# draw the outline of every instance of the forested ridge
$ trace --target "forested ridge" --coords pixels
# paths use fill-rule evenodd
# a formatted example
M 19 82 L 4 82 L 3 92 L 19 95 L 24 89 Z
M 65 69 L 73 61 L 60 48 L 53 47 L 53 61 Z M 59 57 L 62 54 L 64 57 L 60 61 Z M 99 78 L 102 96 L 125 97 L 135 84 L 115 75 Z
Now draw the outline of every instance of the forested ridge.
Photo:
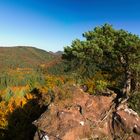
M 112 25 L 108 24 L 104 24 L 104 25 L 96 27 L 94 29 L 83 34 L 84 40 L 75 39 L 71 45 L 65 47 L 62 56 L 60 52 L 56 55 L 33 47 L 15 47 L 11 48 L 1 47 L 0 50 L 0 117 L 0 139 L 22 140 L 25 139 L 29 140 L 32 139 L 36 130 L 32 123 L 35 120 L 45 111 L 50 103 L 57 98 L 62 101 L 70 97 L 69 89 L 63 89 L 63 84 L 70 88 L 70 85 L 75 85 L 82 88 L 89 94 L 97 96 L 103 95 L 104 91 L 110 90 L 116 93 L 118 98 L 122 101 L 126 99 L 130 107 L 138 113 L 140 113 L 139 106 L 140 108 L 140 38 L 139 36 L 122 29 L 114 29 Z M 59 91 L 57 96 L 55 91 Z
M 14 69 L 19 68 L 30 68 L 37 67 L 37 65 L 45 64 L 47 62 L 51 60 L 55 57 L 52 53 L 51 55 L 50 53 L 40 49 L 32 47 L 16 46 L 18 47 L 0 47 L 0 63 L 1 69 L 4 68 L 16 68 Z

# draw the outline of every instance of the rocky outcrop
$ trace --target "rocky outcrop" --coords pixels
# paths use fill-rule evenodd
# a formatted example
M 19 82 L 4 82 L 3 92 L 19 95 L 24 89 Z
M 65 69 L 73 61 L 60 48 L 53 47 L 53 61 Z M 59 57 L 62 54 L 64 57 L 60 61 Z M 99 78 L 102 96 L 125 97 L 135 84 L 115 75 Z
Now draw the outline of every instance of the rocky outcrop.
M 121 104 L 118 108 L 112 121 L 113 122 L 112 129 L 114 135 L 112 135 L 116 138 L 122 139 L 135 140 L 140 140 L 140 118 L 136 112 L 129 108 L 128 108 L 126 104 L 122 105 Z
M 65 92 L 70 92 L 70 97 L 61 101 L 58 96 L 55 101 L 50 104 L 48 110 L 41 115 L 39 119 L 33 122 L 33 123 L 38 129 L 34 137 L 34 140 L 76 140 L 101 139 L 106 139 L 108 140 L 117 139 L 140 140 L 140 119 L 136 112 L 128 108 L 126 104 L 122 104 L 114 111 L 114 101 L 115 95 L 105 96 L 97 96 L 89 95 L 88 93 L 84 93 L 80 88 L 74 86 L 70 88 Z

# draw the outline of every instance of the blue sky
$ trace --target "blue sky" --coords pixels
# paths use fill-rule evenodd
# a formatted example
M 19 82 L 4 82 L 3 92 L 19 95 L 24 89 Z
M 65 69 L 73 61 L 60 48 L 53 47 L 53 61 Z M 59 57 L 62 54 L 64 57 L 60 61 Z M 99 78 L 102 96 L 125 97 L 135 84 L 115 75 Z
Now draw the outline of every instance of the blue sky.
M 19 45 L 32 46 L 47 50 L 48 51 L 54 51 L 63 50 L 63 47 L 71 44 L 72 40 L 76 38 L 82 39 L 82 33 L 92 29 L 96 26 L 101 25 L 105 23 L 111 23 L 114 27 L 118 29 L 122 28 L 136 34 L 140 35 L 140 0 L 0 0 L 0 46 L 15 46 Z

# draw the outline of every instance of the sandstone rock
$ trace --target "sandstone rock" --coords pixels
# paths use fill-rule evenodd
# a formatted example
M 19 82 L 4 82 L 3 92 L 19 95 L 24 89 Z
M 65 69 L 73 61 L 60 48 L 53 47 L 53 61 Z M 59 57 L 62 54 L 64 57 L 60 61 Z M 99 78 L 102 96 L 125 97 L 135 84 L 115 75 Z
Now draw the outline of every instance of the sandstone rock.
M 114 96 L 95 96 L 85 93 L 78 88 L 77 87 L 73 87 L 69 92 L 71 92 L 72 98 L 64 100 L 57 100 L 50 104 L 49 109 L 40 116 L 40 118 L 33 123 L 38 129 L 39 130 L 35 135 L 34 140 L 40 140 L 39 136 L 44 136 L 44 140 L 45 139 L 45 135 L 49 140 L 82 140 L 100 138 L 100 139 L 105 138 L 109 140 L 111 140 L 115 138 L 119 138 L 120 139 L 124 138 L 128 140 L 134 139 L 135 140 L 140 140 L 140 119 L 136 112 L 135 112 L 127 107 L 127 105 L 121 105 L 117 111 L 114 114 L 110 111 L 113 104 Z

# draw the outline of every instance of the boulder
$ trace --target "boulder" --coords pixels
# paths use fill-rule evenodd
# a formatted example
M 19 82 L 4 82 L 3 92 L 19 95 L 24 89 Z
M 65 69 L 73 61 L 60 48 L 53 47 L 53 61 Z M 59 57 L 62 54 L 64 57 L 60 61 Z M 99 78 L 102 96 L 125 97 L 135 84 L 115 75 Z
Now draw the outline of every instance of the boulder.
M 56 98 L 55 101 L 50 104 L 48 110 L 47 110 L 41 115 L 39 119 L 33 122 L 33 124 L 37 127 L 37 131 L 34 137 L 34 140 L 41 140 L 39 139 L 46 140 L 77 140 L 100 139 L 107 138 L 105 139 L 111 140 L 117 138 L 121 139 L 124 138 L 128 139 L 140 140 L 140 119 L 137 113 L 127 107 L 127 105 L 123 105 L 117 108 L 119 109 L 114 112 L 113 114 L 113 110 L 112 107 L 114 104 L 114 100 L 115 96 L 94 96 L 84 92 L 79 88 L 75 86 L 72 86 L 74 87 L 68 89 L 70 90 L 65 92 L 70 92 L 71 96 L 71 97 L 64 100 L 60 100 Z

